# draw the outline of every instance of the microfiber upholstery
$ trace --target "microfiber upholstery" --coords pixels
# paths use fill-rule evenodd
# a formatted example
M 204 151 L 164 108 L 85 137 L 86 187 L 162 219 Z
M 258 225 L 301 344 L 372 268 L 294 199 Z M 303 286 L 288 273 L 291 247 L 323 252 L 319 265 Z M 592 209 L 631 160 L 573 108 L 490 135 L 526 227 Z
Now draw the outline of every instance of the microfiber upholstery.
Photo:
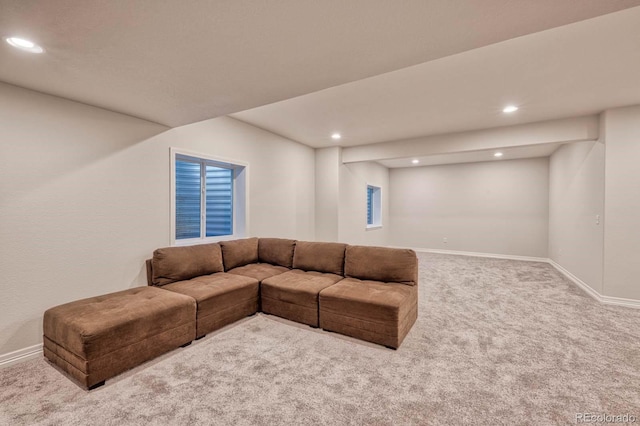
M 223 265 L 221 248 L 219 244 L 214 243 L 212 244 L 204 244 L 180 247 L 168 247 L 155 250 L 151 261 L 152 279 L 153 285 L 162 286 L 173 282 L 191 279 L 198 276 L 211 274 L 217 272 L 223 272 L 224 268 Z
M 258 238 L 245 238 L 247 239 L 242 239 L 227 241 L 223 241 L 219 243 L 222 249 L 222 253 L 224 266 L 224 270 L 228 271 L 235 268 L 249 264 L 258 262 Z
M 404 285 L 399 283 L 361 280 L 352 278 L 347 278 L 321 291 L 319 295 L 319 315 L 320 325 L 323 329 L 340 333 L 394 348 L 398 348 L 406 335 L 417 318 L 417 286 Z
M 345 258 L 345 276 L 367 280 L 371 280 L 387 282 L 396 282 L 411 285 L 415 285 L 417 281 L 418 267 L 417 257 L 414 251 L 409 249 L 401 249 L 391 248 L 349 245 L 346 249 Z
M 216 273 L 210 275 L 197 277 L 190 280 L 172 283 L 163 287 L 163 289 L 189 296 L 197 302 L 196 328 L 197 338 L 258 311 L 259 286 L 258 280 L 249 277 L 227 273 Z
M 45 356 L 86 387 L 90 386 L 114 376 L 147 360 L 192 341 L 195 337 L 196 302 L 193 298 L 154 287 L 139 287 L 118 292 L 76 301 L 51 308 L 45 312 L 43 322 Z
M 85 387 L 90 388 L 126 370 L 254 313 L 259 310 L 288 319 L 398 349 L 417 318 L 418 261 L 412 250 L 377 247 L 349 246 L 340 243 L 310 242 L 273 238 L 248 238 L 218 243 L 157 249 L 147 262 L 148 286 L 76 301 L 47 310 L 44 316 L 43 350 L 45 357 Z
M 311 242 L 297 241 L 295 247 L 293 262 L 293 268 L 308 271 L 315 271 L 339 275 L 343 275 L 346 244 L 339 243 L 319 242 Z
M 264 280 L 261 285 L 262 312 L 268 313 L 316 327 L 318 326 L 318 294 L 324 289 L 343 279 L 343 276 L 315 271 L 306 271 L 295 269 Z
M 269 278 L 273 276 L 281 274 L 285 272 L 289 271 L 289 269 L 283 266 L 278 266 L 267 263 L 258 263 L 254 264 L 250 264 L 235 268 L 228 271 L 227 273 L 245 276 L 254 278 L 261 282 L 265 279 Z
M 294 252 L 296 242 L 295 240 L 275 238 L 260 238 L 258 245 L 258 256 L 260 262 L 280 266 L 287 268 L 292 268 Z

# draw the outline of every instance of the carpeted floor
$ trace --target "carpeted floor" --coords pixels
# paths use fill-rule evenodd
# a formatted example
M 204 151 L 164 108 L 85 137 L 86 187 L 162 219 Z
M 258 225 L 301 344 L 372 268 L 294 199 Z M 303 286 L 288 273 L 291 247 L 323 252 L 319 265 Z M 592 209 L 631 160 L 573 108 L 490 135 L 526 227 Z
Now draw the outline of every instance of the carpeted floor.
M 105 386 L 89 393 L 79 388 L 41 358 L 0 370 L 0 425 L 168 425 L 389 424 L 474 424 L 535 425 L 574 424 L 579 413 L 635 416 L 640 424 L 640 310 L 604 306 L 591 299 L 547 264 L 435 254 L 420 254 L 420 307 L 418 320 L 399 350 L 395 351 L 265 315 L 258 314 L 106 382 Z

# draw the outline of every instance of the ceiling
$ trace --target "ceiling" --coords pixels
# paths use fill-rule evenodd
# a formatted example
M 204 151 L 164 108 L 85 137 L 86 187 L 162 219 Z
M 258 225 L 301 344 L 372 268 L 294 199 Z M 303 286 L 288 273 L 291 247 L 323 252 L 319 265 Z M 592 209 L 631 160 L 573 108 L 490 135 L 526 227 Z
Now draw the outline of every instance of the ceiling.
M 0 0 L 0 35 L 31 38 L 47 49 L 43 55 L 28 55 L 0 42 L 0 81 L 90 104 L 173 127 L 266 105 L 234 116 L 313 146 L 328 146 L 327 133 L 337 129 L 345 134 L 342 144 L 362 144 L 425 133 L 484 127 L 541 119 L 547 116 L 584 113 L 615 103 L 639 102 L 638 87 L 628 85 L 630 73 L 638 74 L 638 31 L 630 32 L 631 24 L 640 27 L 639 8 L 619 17 L 614 15 L 541 33 L 549 29 L 639 5 L 640 0 L 557 0 L 405 0 L 400 3 L 386 0 L 274 0 L 266 3 L 249 0 L 165 0 L 157 3 L 146 0 L 109 1 L 97 0 Z M 497 111 L 507 100 L 522 104 L 521 115 L 505 118 Z M 603 92 L 614 94 L 603 99 Z
M 595 114 L 612 107 L 640 104 L 640 6 L 623 11 L 512 39 L 294 98 L 234 114 L 233 117 L 317 148 L 338 145 L 345 147 L 471 130 L 506 126 L 560 118 Z M 501 109 L 508 104 L 517 104 L 521 108 L 513 114 L 504 114 Z M 336 131 L 342 133 L 342 139 L 336 142 L 329 136 Z
M 376 162 L 390 168 L 400 168 L 438 165 L 467 163 L 510 160 L 528 158 L 548 157 L 556 151 L 562 144 L 560 143 L 547 143 L 534 145 L 502 148 L 503 149 L 482 150 L 422 156 L 381 160 Z M 498 152 L 504 154 L 498 158 L 493 155 Z M 418 163 L 413 163 L 414 160 L 418 160 Z

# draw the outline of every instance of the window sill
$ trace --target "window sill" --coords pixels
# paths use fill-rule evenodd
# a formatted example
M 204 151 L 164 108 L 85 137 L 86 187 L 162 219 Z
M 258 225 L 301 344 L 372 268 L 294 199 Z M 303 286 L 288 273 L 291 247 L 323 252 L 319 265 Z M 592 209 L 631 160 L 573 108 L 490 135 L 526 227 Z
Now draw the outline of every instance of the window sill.
M 201 244 L 214 243 L 231 240 L 245 238 L 238 235 L 227 235 L 223 236 L 200 238 L 174 240 L 170 246 L 188 246 Z
M 366 231 L 381 229 L 382 229 L 382 225 L 367 225 L 366 227 Z

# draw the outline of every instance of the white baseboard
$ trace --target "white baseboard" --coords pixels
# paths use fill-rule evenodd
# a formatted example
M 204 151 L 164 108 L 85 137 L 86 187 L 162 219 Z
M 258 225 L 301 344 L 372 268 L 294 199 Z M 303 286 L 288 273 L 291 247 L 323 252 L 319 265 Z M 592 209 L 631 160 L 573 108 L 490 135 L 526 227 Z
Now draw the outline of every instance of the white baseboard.
M 9 366 L 18 363 L 37 358 L 42 356 L 42 352 L 43 344 L 38 344 L 29 347 L 18 350 L 8 353 L 0 355 L 0 368 Z
M 599 302 L 603 304 L 619 306 L 631 308 L 640 309 L 640 300 L 634 299 L 629 299 L 603 295 L 588 285 L 583 281 L 566 269 L 551 259 L 547 258 L 486 253 L 468 252 L 464 251 L 446 250 L 422 248 L 410 248 L 417 252 L 435 253 L 468 256 L 492 258 L 539 262 L 547 263 L 551 265 L 590 296 Z
M 417 252 L 423 252 L 456 255 L 478 257 L 492 258 L 512 260 L 516 260 L 538 262 L 542 262 L 547 263 L 549 259 L 545 258 L 538 257 L 524 256 L 513 255 L 497 254 L 489 253 L 473 252 L 450 250 L 433 249 L 423 248 L 410 248 Z
M 640 309 L 640 300 L 623 298 L 608 296 L 601 295 L 602 303 L 606 304 L 611 305 L 621 306 L 631 308 Z
M 605 303 L 602 295 L 583 281 L 566 269 L 551 259 L 548 259 L 548 263 L 552 266 L 567 278 L 575 284 L 590 296 L 601 303 Z
M 420 248 L 410 248 L 416 252 L 437 253 L 444 254 L 480 257 L 548 263 L 580 288 L 586 293 L 600 303 L 631 308 L 640 309 L 640 300 L 614 297 L 602 295 L 566 269 L 554 261 L 548 258 L 484 253 Z M 42 344 L 38 344 L 5 354 L 0 355 L 0 368 L 15 364 L 42 356 Z M 411 247 L 388 246 L 395 248 L 409 248 Z
M 549 259 L 548 262 L 550 264 L 588 294 L 601 303 L 611 305 L 640 309 L 640 300 L 615 297 L 602 295 L 597 291 L 589 286 L 584 282 L 553 260 Z

